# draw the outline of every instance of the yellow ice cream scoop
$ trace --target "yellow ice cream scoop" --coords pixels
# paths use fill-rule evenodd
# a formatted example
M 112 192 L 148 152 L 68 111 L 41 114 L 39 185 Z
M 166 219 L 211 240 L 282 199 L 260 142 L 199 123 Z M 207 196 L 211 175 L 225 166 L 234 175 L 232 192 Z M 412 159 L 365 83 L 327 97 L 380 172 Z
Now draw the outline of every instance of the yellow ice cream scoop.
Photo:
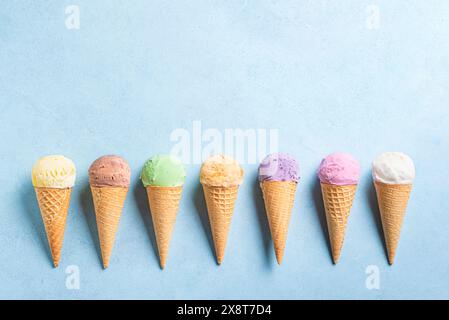
M 74 185 L 76 177 L 76 170 L 73 161 L 61 155 L 50 155 L 39 159 L 32 168 L 32 182 L 34 187 L 43 188 L 70 188 Z
M 238 186 L 242 183 L 244 174 L 243 170 L 236 160 L 228 156 L 224 155 L 217 155 L 209 158 L 205 160 L 201 168 L 200 177 L 200 181 L 203 185 L 214 186 L 228 187 L 233 186 Z

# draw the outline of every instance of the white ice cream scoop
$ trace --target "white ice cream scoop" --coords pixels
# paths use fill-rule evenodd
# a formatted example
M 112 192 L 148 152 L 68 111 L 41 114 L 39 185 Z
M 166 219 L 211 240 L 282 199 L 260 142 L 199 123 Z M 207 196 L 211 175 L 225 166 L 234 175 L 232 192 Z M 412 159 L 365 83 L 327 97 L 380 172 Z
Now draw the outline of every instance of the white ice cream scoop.
M 377 157 L 373 162 L 372 169 L 372 174 L 375 181 L 387 184 L 412 184 L 415 177 L 415 168 L 412 159 L 407 155 L 403 153 L 399 152 L 386 152 Z

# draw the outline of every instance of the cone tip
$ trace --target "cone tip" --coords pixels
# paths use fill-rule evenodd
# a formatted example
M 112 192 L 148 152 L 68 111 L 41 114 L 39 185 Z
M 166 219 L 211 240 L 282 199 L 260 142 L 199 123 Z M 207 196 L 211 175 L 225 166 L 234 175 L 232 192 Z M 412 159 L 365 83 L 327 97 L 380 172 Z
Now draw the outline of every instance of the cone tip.
M 53 250 L 51 250 L 52 260 L 54 268 L 57 268 L 59 266 L 60 260 L 60 254 L 55 254 L 54 255 Z
M 388 263 L 391 267 L 393 265 L 394 261 L 394 256 L 389 256 L 388 259 Z
M 340 256 L 339 254 L 337 255 L 338 254 L 332 256 L 333 264 L 336 265 L 339 261 Z
M 101 247 L 101 255 L 103 267 L 103 269 L 107 269 L 109 267 L 110 259 L 110 249 L 109 252 L 105 252 L 108 250 L 105 250 L 103 246 L 99 246 Z
M 278 265 L 281 265 L 283 260 L 283 254 L 281 253 L 277 253 L 276 256 L 276 258 Z
M 389 265 L 393 265 L 395 259 L 396 251 L 396 246 L 390 245 L 387 244 L 387 258 Z

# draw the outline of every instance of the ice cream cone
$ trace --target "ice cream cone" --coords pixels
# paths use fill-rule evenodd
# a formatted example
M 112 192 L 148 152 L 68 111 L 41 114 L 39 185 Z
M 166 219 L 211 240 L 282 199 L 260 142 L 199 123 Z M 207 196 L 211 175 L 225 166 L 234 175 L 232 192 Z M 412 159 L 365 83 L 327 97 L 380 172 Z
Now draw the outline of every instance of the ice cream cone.
M 64 234 L 72 188 L 55 188 L 35 187 L 36 194 L 41 214 L 43 219 L 52 257 L 54 266 L 57 267 L 59 264 L 62 247 L 64 238 Z
M 321 183 L 322 192 L 326 215 L 327 224 L 328 228 L 333 260 L 335 264 L 338 262 L 343 244 L 344 240 L 346 226 L 355 194 L 357 185 L 334 185 Z
M 166 262 L 168 255 L 171 237 L 177 214 L 182 193 L 182 186 L 169 187 L 151 186 L 146 187 L 153 224 L 155 232 L 160 260 L 161 269 L 165 268 Z
M 279 265 L 282 263 L 283 255 L 285 247 L 289 224 L 292 210 L 294 202 L 297 183 L 293 181 L 264 181 L 260 183 L 262 191 L 272 237 L 277 261 Z
M 389 264 L 393 264 L 396 251 L 400 236 L 401 228 L 407 205 L 412 188 L 412 184 L 388 184 L 374 181 L 381 217 L 381 218 L 387 251 Z
M 230 223 L 232 218 L 234 207 L 238 192 L 238 186 L 223 187 L 217 186 L 210 186 L 203 184 L 203 188 L 208 212 L 215 249 L 218 264 L 222 263 L 224 256 Z
M 185 168 L 180 160 L 172 155 L 164 154 L 160 154 L 152 157 L 145 162 L 141 172 L 141 179 L 143 184 L 146 189 L 156 238 L 161 268 L 164 269 L 166 264 L 172 232 L 174 227 L 182 193 L 183 186 L 186 176 Z
M 119 222 L 122 210 L 124 204 L 128 189 L 127 187 L 98 187 L 90 185 L 92 193 L 95 211 L 100 244 L 103 263 L 105 270 L 108 266 L 110 257 L 115 240 L 115 237 Z

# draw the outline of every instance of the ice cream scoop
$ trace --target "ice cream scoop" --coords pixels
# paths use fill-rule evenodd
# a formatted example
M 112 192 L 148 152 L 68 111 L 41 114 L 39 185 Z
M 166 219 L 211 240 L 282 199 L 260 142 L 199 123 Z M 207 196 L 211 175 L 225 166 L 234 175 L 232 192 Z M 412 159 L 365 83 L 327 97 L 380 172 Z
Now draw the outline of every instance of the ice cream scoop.
M 217 155 L 209 158 L 205 160 L 201 168 L 200 177 L 200 181 L 203 185 L 212 186 L 228 187 L 235 186 L 239 186 L 243 181 L 243 176 L 244 172 L 240 165 L 239 165 L 237 161 L 230 157 L 225 155 Z
M 169 155 L 156 155 L 150 159 L 145 163 L 141 173 L 141 178 L 142 182 L 145 187 L 150 186 L 170 187 L 181 186 L 183 185 L 186 177 L 185 169 L 181 161 L 177 158 L 173 156 Z
M 360 166 L 358 161 L 349 154 L 343 153 L 333 153 L 324 158 L 321 163 L 319 168 L 318 173 L 319 180 L 323 183 L 333 185 L 354 185 L 358 183 L 360 175 Z
M 291 181 L 298 182 L 300 177 L 298 165 L 295 159 L 291 155 L 284 153 L 275 153 L 269 155 L 261 161 L 259 168 L 259 181 Z
M 34 187 L 47 188 L 70 188 L 74 185 L 76 177 L 76 171 L 74 163 L 69 159 L 61 155 L 50 155 L 41 158 L 35 163 L 32 169 L 32 182 Z
M 407 155 L 403 153 L 399 152 L 386 152 L 377 157 L 373 162 L 372 169 L 372 174 L 375 181 L 381 182 L 387 184 L 412 184 L 415 177 L 415 168 L 412 159 Z
M 108 186 L 113 187 L 129 187 L 130 183 L 130 179 L 131 171 L 128 162 L 122 158 L 118 156 L 112 155 L 107 155 L 99 158 L 93 162 L 89 169 L 89 181 L 91 186 L 100 187 L 104 187 Z

